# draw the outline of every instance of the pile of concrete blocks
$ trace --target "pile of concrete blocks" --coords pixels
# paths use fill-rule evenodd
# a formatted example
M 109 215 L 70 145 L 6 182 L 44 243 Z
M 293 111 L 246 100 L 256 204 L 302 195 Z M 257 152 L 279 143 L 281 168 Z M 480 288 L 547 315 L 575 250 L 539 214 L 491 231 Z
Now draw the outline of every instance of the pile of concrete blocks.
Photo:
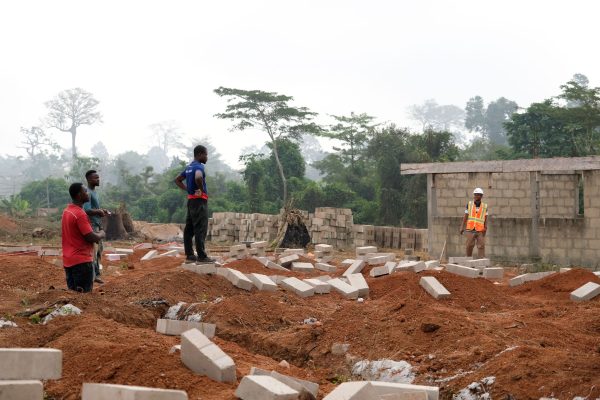
M 230 246 L 229 258 L 233 259 L 238 260 L 244 259 L 248 255 L 247 246 L 244 244 L 237 244 Z
M 83 383 L 81 400 L 107 400 L 105 399 L 116 400 L 145 399 L 162 400 L 188 400 L 187 392 L 180 390 L 164 389 L 136 386 L 110 384 L 88 383 Z
M 214 242 L 225 242 L 230 243 L 249 240 L 262 241 L 271 241 L 276 237 L 278 229 L 279 215 L 251 213 L 219 212 L 221 213 L 213 213 L 213 217 L 209 221 L 209 235 L 208 239 Z
M 395 267 L 395 271 L 409 271 L 413 272 L 418 273 L 426 269 L 427 267 L 425 262 L 421 261 L 402 261 L 398 263 L 399 264 Z
M 181 266 L 181 268 L 201 275 L 212 275 L 217 273 L 217 268 L 215 263 L 201 263 L 203 264 L 188 263 L 184 262 Z
M 332 245 L 339 249 L 344 249 L 350 247 L 353 242 L 353 219 L 351 209 L 326 207 L 315 208 L 315 213 L 309 215 L 309 223 L 307 227 L 311 235 L 311 241 L 313 244 L 324 243 Z
M 356 381 L 354 382 L 345 382 L 336 387 L 332 392 L 325 396 L 323 400 L 351 400 L 374 399 L 394 399 L 429 400 L 439 400 L 439 388 L 437 387 L 377 381 Z
M 545 272 L 529 273 L 520 275 L 510 279 L 509 284 L 512 287 L 521 285 L 527 282 L 532 281 L 539 280 L 544 278 L 557 272 L 555 271 L 547 271 Z
M 243 400 L 287 400 L 310 399 L 316 399 L 318 395 L 319 385 L 315 383 L 279 373 L 275 371 L 269 371 L 254 367 L 252 367 L 249 375 L 245 376 L 240 383 L 234 395 Z
M 197 329 L 192 329 L 181 334 L 181 360 L 189 369 L 198 374 L 207 376 L 212 379 L 221 382 L 236 382 L 236 367 L 232 358 L 225 353 L 205 335 Z
M 56 349 L 42 348 L 0 348 L 0 399 L 15 399 L 44 400 L 44 394 L 42 380 L 53 380 L 60 379 L 62 374 L 62 351 Z
M 414 249 L 427 252 L 429 248 L 428 243 L 428 229 L 415 229 L 415 240 Z
M 301 258 L 296 254 L 292 254 L 284 256 L 283 256 L 279 258 L 279 265 L 286 268 L 291 268 L 292 263 L 297 261 Z
M 430 276 L 426 276 L 421 278 L 419 283 L 421 287 L 423 287 L 430 295 L 436 299 L 442 299 L 450 297 L 451 293 L 434 277 Z
M 354 246 L 364 246 L 373 245 L 375 242 L 375 227 L 372 225 L 354 225 L 352 230 L 353 234 L 353 240 Z
M 571 293 L 570 296 L 571 300 L 576 301 L 587 301 L 592 299 L 600 294 L 600 285 L 594 282 L 588 282 Z
M 486 258 L 478 259 L 474 259 L 471 257 L 450 257 L 451 260 L 456 262 L 456 264 L 466 267 L 477 269 L 479 270 L 479 275 L 486 279 L 493 280 L 501 280 L 504 275 L 504 269 L 500 267 L 493 267 L 490 259 Z
M 268 242 L 266 241 L 258 241 L 250 244 L 250 247 L 249 251 L 250 255 L 258 257 L 265 257 L 266 255 L 266 250 Z
M 332 289 L 341 294 L 344 298 L 349 299 L 357 299 L 359 296 L 359 289 L 347 283 L 338 277 L 327 281 L 327 282 L 331 287 Z
M 179 336 L 183 333 L 192 329 L 197 329 L 210 339 L 215 337 L 216 325 L 214 324 L 192 321 L 168 319 L 164 319 L 157 319 L 156 332 L 166 335 Z
M 333 255 L 334 249 L 332 245 L 324 244 L 316 244 L 315 246 L 314 255 L 317 261 L 320 262 L 327 262 L 332 260 L 334 255 L 334 253 Z

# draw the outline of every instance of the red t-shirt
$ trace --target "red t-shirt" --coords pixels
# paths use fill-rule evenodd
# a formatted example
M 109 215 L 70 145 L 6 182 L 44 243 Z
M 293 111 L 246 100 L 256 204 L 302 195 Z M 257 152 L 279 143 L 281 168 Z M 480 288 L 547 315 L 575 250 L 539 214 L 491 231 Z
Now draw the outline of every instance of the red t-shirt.
M 93 231 L 87 215 L 81 207 L 71 203 L 64 210 L 62 216 L 62 237 L 63 267 L 71 267 L 83 263 L 93 261 L 92 252 L 93 254 L 93 243 L 87 242 L 83 237 Z

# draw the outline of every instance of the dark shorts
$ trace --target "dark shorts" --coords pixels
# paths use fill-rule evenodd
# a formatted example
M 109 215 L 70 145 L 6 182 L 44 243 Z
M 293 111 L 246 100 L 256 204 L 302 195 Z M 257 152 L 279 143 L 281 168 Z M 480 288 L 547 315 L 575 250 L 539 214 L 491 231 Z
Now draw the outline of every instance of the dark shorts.
M 64 268 L 66 276 L 66 280 L 68 289 L 73 290 L 79 292 L 91 292 L 93 288 L 94 273 L 93 262 L 87 262 Z

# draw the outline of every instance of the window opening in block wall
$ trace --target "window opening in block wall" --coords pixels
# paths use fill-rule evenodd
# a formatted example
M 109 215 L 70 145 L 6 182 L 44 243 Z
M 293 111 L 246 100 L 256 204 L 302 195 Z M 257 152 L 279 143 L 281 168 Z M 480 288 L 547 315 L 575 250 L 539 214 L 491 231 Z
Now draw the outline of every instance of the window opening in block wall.
M 585 215 L 584 214 L 584 178 L 583 173 L 579 173 L 578 176 L 577 197 L 577 214 L 581 216 Z

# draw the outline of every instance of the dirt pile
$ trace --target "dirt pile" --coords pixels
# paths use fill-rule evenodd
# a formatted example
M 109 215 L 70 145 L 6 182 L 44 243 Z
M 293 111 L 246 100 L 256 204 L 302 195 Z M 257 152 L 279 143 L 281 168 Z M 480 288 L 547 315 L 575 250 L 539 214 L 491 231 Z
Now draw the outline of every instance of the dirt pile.
M 104 261 L 106 284 L 87 294 L 67 293 L 62 269 L 33 257 L 0 257 L 0 312 L 13 315 L 27 308 L 52 304 L 59 300 L 67 300 L 83 310 L 83 315 L 58 318 L 45 325 L 34 324 L 25 318 L 14 317 L 19 327 L 0 330 L 0 347 L 37 346 L 61 348 L 64 353 L 64 371 L 62 380 L 46 384 L 49 399 L 78 399 L 82 382 L 102 382 L 185 389 L 192 399 L 232 399 L 236 385 L 221 384 L 193 374 L 169 350 L 179 339 L 154 333 L 156 319 L 164 314 L 168 307 L 179 302 L 196 303 L 195 312 L 201 313 L 203 321 L 217 324 L 217 343 L 236 361 L 239 379 L 253 366 L 271 369 L 321 383 L 321 396 L 332 390 L 335 384 L 352 378 L 351 368 L 357 361 L 387 359 L 410 362 L 416 377 L 415 383 L 439 385 L 447 399 L 470 383 L 489 375 L 497 377 L 491 393 L 494 398 L 538 399 L 544 395 L 566 400 L 578 396 L 600 397 L 600 298 L 584 303 L 568 302 L 568 291 L 591 279 L 589 271 L 575 270 L 514 288 L 480 279 L 469 279 L 442 272 L 402 273 L 376 278 L 366 275 L 371 294 L 362 303 L 343 299 L 337 292 L 303 299 L 287 291 L 265 292 L 239 290 L 221 276 L 201 276 L 178 268 L 183 259 L 168 257 L 141 262 L 145 249 L 119 262 Z M 436 302 L 419 287 L 421 275 L 434 275 L 453 294 L 450 299 Z M 269 275 L 282 274 L 263 267 L 257 260 L 234 261 L 226 266 L 246 272 L 259 272 Z M 333 343 L 349 343 L 348 353 L 338 355 L 331 353 Z M 289 370 L 276 365 L 284 359 L 292 364 Z M 423 331 L 427 324 L 440 326 L 435 331 Z M 27 307 L 19 300 L 28 298 Z M 306 275 L 288 272 L 299 277 Z

